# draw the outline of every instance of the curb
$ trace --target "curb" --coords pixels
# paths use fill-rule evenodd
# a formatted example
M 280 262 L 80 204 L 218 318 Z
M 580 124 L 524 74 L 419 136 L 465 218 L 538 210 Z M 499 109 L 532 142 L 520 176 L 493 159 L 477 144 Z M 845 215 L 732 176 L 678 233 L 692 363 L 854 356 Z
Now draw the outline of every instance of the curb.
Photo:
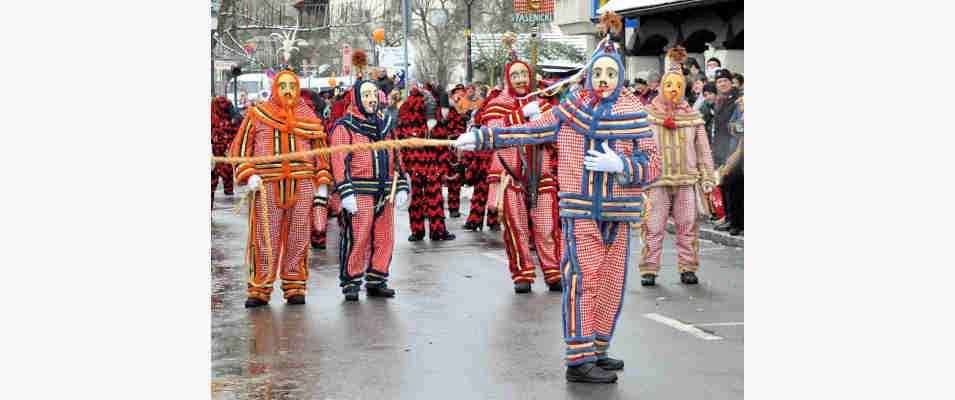
M 744 240 L 743 236 L 732 236 L 727 233 L 714 230 L 711 224 L 701 224 L 699 235 L 700 239 L 708 240 L 725 246 L 743 248 L 744 246 Z M 675 235 L 675 226 L 672 222 L 668 221 L 667 226 L 667 232 Z

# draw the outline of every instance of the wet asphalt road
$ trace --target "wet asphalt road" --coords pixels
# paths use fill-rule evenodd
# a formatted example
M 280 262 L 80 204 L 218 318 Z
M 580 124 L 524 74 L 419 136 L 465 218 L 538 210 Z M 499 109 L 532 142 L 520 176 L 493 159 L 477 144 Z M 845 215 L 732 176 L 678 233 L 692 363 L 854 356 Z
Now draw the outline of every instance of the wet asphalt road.
M 337 223 L 330 223 L 329 249 L 312 253 L 306 306 L 285 306 L 277 281 L 270 306 L 251 310 L 244 309 L 245 268 L 243 258 L 247 231 L 246 212 L 236 215 L 231 211 L 239 196 L 227 197 L 218 191 L 212 217 L 211 279 L 212 291 L 212 399 L 392 399 L 741 399 L 743 395 L 743 250 L 701 241 L 701 285 L 683 286 L 674 267 L 676 260 L 672 238 L 667 237 L 663 271 L 655 288 L 640 287 L 636 265 L 639 248 L 633 247 L 625 301 L 611 348 L 611 355 L 626 360 L 617 384 L 603 385 L 568 383 L 564 378 L 560 294 L 547 292 L 540 277 L 529 295 L 514 294 L 498 232 L 463 232 L 464 218 L 448 220 L 448 226 L 459 238 L 453 242 L 406 242 L 409 231 L 406 211 L 397 215 L 396 247 L 389 285 L 399 291 L 394 299 L 360 298 L 358 303 L 345 303 L 337 284 Z M 670 325 L 659 321 L 678 321 Z

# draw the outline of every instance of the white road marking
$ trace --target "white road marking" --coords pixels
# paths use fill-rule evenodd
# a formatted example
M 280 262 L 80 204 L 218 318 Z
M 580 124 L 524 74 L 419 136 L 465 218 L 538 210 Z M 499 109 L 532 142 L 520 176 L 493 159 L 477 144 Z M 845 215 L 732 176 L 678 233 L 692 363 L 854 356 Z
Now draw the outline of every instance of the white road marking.
M 493 252 L 486 252 L 481 254 L 484 255 L 482 256 L 488 257 L 501 262 L 506 263 L 508 262 L 508 259 L 503 255 L 499 253 Z
M 722 323 L 711 323 L 693 324 L 693 325 L 698 327 L 719 326 L 741 326 L 745 324 L 742 322 L 724 322 Z
M 655 313 L 643 314 L 647 318 L 656 321 L 673 328 L 693 335 L 704 340 L 721 340 L 724 338 L 706 332 L 692 325 L 683 323 L 683 322 Z

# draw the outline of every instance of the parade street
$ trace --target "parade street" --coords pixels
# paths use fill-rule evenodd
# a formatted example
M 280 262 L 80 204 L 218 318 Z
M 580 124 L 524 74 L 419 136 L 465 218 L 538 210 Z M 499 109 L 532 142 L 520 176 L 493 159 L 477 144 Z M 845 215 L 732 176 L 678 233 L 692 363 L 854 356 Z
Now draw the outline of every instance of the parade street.
M 247 208 L 237 215 L 232 210 L 246 188 L 240 188 L 232 198 L 217 191 L 212 216 L 211 278 L 212 282 L 212 399 L 574 399 L 739 399 L 743 397 L 744 299 L 743 250 L 700 240 L 700 285 L 680 284 L 672 235 L 667 236 L 661 274 L 655 287 L 642 287 L 635 265 L 641 248 L 635 245 L 630 258 L 626 296 L 609 354 L 627 363 L 616 384 L 607 385 L 566 382 L 561 327 L 561 294 L 548 292 L 539 272 L 531 294 L 514 294 L 499 232 L 469 232 L 461 229 L 468 209 L 467 199 L 462 201 L 462 218 L 446 220 L 449 230 L 458 236 L 456 241 L 410 243 L 407 210 L 396 213 L 396 246 L 389 285 L 398 291 L 395 299 L 367 298 L 363 289 L 359 302 L 345 302 L 339 286 L 337 222 L 329 222 L 328 250 L 311 250 L 307 305 L 285 305 L 277 282 L 269 306 L 253 309 L 244 308 L 247 272 L 244 257 L 247 235 Z M 631 231 L 636 245 L 639 230 Z

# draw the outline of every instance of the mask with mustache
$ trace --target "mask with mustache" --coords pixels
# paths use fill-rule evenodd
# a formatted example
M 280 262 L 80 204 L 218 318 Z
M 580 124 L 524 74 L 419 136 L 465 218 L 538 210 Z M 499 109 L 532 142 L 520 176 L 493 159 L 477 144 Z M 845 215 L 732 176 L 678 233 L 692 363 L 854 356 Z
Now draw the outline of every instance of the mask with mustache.
M 590 85 L 592 90 L 597 93 L 601 99 L 613 97 L 619 92 L 618 87 L 620 83 L 620 65 L 618 61 L 609 56 L 603 56 L 595 60 L 591 67 L 591 74 L 588 81 L 588 85 Z
M 299 101 L 300 95 L 300 85 L 298 77 L 292 72 L 287 70 L 279 73 L 275 78 L 273 82 L 272 93 L 278 104 L 284 107 L 293 107 Z

